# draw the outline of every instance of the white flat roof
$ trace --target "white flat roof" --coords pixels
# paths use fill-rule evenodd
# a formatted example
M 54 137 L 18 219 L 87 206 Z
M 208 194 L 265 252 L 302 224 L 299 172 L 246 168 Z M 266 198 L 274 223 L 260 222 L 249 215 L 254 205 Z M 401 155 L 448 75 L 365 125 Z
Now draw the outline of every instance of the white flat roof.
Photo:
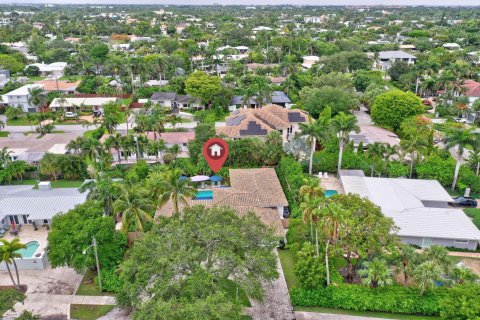
M 35 84 L 28 84 L 7 93 L 3 96 L 20 96 L 29 95 L 29 90 L 35 88 L 43 88 L 43 85 Z
M 66 154 L 67 150 L 66 146 L 68 145 L 66 144 L 55 144 L 46 152 L 56 154 Z
M 88 97 L 84 98 L 65 98 L 65 103 L 61 104 L 59 102 L 59 98 L 56 98 L 51 102 L 50 107 L 57 108 L 70 107 L 75 106 L 79 106 L 83 105 L 88 106 L 100 106 L 106 104 L 110 102 L 114 102 L 118 100 L 118 98 L 114 97 Z

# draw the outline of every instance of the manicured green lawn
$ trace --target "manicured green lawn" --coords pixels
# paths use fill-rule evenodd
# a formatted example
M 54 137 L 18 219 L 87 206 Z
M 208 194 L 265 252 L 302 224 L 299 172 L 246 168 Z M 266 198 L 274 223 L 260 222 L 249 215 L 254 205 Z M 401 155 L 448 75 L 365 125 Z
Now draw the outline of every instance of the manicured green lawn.
M 9 183 L 11 185 L 35 185 L 37 184 L 36 180 L 32 179 L 26 179 L 22 180 L 15 180 Z
M 471 218 L 473 219 L 473 223 L 477 226 L 478 229 L 480 229 L 480 209 L 476 208 L 466 208 L 468 209 L 464 209 L 465 214 Z
M 80 305 L 72 304 L 70 307 L 70 315 L 72 319 L 85 320 L 94 320 L 99 318 L 103 316 L 113 309 L 116 306 L 110 305 Z
M 31 124 L 26 118 L 22 117 L 15 119 L 7 119 L 7 120 L 6 124 L 9 126 L 30 126 Z
M 294 272 L 295 266 L 297 259 L 295 252 L 289 249 L 277 249 L 284 274 L 287 285 L 290 290 L 298 286 L 298 281 L 296 277 Z
M 77 76 L 73 75 L 66 75 L 61 77 L 60 76 L 59 80 L 65 80 L 73 82 L 80 80 L 82 80 L 82 77 L 78 75 Z
M 0 288 L 0 316 L 15 305 L 16 302 L 24 300 L 25 296 L 16 290 L 11 288 Z
M 28 79 L 29 77 L 29 81 L 33 82 L 34 81 L 38 81 L 46 79 L 46 77 L 44 76 L 29 76 Z
M 411 320 L 425 320 L 440 319 L 439 317 L 429 316 L 425 316 L 407 315 L 397 314 L 378 312 L 369 312 L 365 311 L 365 312 L 345 310 L 341 309 L 328 308 L 316 307 L 299 307 L 295 306 L 294 309 L 297 311 L 304 311 L 322 313 L 337 314 L 359 316 L 366 317 L 383 318 L 388 319 Z
M 0 131 L 0 137 L 8 137 L 9 136 L 9 132 L 5 131 Z

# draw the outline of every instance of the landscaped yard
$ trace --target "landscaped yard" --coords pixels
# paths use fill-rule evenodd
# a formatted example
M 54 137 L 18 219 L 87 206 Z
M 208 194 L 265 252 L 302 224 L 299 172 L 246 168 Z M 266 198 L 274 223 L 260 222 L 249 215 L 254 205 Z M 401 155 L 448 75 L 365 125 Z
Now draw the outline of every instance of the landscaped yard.
M 9 132 L 5 131 L 0 131 L 0 137 L 8 137 L 9 136 Z
M 464 209 L 464 211 L 468 217 L 472 218 L 473 223 L 480 229 L 480 209 L 476 208 L 467 208 L 469 209 Z
M 279 248 L 278 252 L 280 260 L 284 274 L 287 285 L 290 290 L 298 286 L 298 281 L 296 277 L 294 272 L 295 266 L 297 259 L 295 252 L 289 249 L 285 249 L 281 250 Z
M 84 181 L 82 180 L 52 180 L 51 183 L 53 188 L 78 188 L 82 185 Z M 36 187 L 37 181 L 33 179 L 27 179 L 23 180 L 15 180 L 8 184 L 15 185 L 31 185 Z
M 297 311 L 304 311 L 322 313 L 336 314 L 357 316 L 377 318 L 393 319 L 406 320 L 425 320 L 440 319 L 439 317 L 429 316 L 425 316 L 407 315 L 397 314 L 378 312 L 373 312 L 363 311 L 365 312 L 344 310 L 331 308 L 313 307 L 293 307 Z
M 95 271 L 93 271 L 89 269 L 85 273 L 81 283 L 79 287 L 76 292 L 76 295 L 97 296 L 106 295 L 106 293 L 105 292 L 101 292 L 94 282 L 94 278 L 96 275 Z
M 21 118 L 13 119 L 7 119 L 6 124 L 9 126 L 29 126 L 32 124 L 24 117 L 19 117 Z
M 97 319 L 102 316 L 103 316 L 113 309 L 116 306 L 110 305 L 82 305 L 72 304 L 70 307 L 70 315 L 72 319 L 85 320 L 93 320 Z

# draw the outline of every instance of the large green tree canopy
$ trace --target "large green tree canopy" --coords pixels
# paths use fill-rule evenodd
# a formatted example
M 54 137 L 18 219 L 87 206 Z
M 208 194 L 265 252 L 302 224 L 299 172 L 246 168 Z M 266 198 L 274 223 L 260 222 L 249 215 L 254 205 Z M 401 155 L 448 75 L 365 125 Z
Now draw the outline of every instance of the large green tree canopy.
M 200 205 L 184 210 L 183 214 L 169 218 L 161 218 L 148 235 L 137 241 L 128 258 L 121 267 L 125 284 L 119 294 L 118 301 L 121 306 L 134 308 L 135 319 L 238 319 L 240 308 L 235 298 L 228 295 L 223 285 L 225 281 L 232 282 L 250 297 L 262 298 L 261 281 L 277 279 L 276 260 L 273 250 L 278 242 L 271 229 L 267 228 L 253 213 L 240 216 L 229 208 L 214 208 L 206 209 Z
M 200 71 L 196 71 L 189 76 L 185 82 L 185 90 L 188 94 L 201 99 L 203 103 L 208 103 L 214 99 L 216 95 L 220 94 L 222 91 L 222 87 L 220 78 L 216 76 L 209 76 L 206 72 Z
M 421 100 L 414 94 L 410 92 L 404 92 L 400 90 L 393 90 L 379 95 L 372 106 L 371 111 L 372 120 L 378 125 L 398 131 L 402 122 L 406 119 L 416 115 L 421 114 L 424 110 Z

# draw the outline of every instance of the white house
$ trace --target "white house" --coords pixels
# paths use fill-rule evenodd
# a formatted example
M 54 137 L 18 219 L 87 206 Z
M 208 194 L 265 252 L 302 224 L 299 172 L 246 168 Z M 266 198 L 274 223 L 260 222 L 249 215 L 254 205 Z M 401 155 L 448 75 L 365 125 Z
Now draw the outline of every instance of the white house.
M 307 69 L 309 69 L 316 63 L 321 59 L 317 56 L 304 56 L 302 66 Z
M 461 46 L 459 44 L 455 43 L 445 43 L 444 45 L 443 43 L 443 48 L 447 49 L 445 50 L 456 51 L 461 49 Z
M 31 97 L 30 90 L 36 88 L 43 88 L 43 86 L 38 84 L 28 84 L 2 95 L 3 102 L 9 105 L 8 106 L 20 108 L 25 112 L 38 112 L 37 107 L 35 106 L 29 101 Z
M 92 110 L 98 110 L 102 111 L 104 105 L 114 102 L 118 101 L 118 97 L 80 97 L 78 98 L 66 98 L 63 100 L 59 98 L 55 98 L 48 107 L 54 111 L 74 111 L 78 108 L 82 108 L 83 111 L 87 109 Z
M 67 66 L 67 62 L 53 62 L 55 63 L 47 64 L 41 63 L 37 63 L 29 65 L 30 66 L 34 66 L 38 67 L 41 75 L 44 76 L 48 76 L 52 75 L 57 78 L 62 77 L 64 74 L 65 69 Z
M 410 65 L 414 64 L 417 58 L 415 56 L 400 50 L 395 51 L 382 51 L 378 53 L 378 59 L 374 63 L 374 68 L 379 69 L 384 71 L 389 69 L 394 62 L 399 61 L 404 61 Z
M 304 17 L 304 23 L 312 23 L 317 24 L 324 23 L 327 19 L 328 21 L 328 16 L 323 15 L 321 16 L 308 16 Z
M 449 207 L 447 203 L 452 201 L 451 197 L 437 180 L 428 180 L 393 178 L 383 178 L 365 177 L 362 170 L 341 170 L 340 175 L 342 185 L 346 193 L 357 194 L 368 199 L 381 208 L 382 212 L 385 216 L 390 217 L 399 229 L 397 234 L 403 242 L 425 248 L 434 244 L 449 247 L 454 247 L 475 250 L 480 240 L 480 231 L 466 215 L 462 210 Z

